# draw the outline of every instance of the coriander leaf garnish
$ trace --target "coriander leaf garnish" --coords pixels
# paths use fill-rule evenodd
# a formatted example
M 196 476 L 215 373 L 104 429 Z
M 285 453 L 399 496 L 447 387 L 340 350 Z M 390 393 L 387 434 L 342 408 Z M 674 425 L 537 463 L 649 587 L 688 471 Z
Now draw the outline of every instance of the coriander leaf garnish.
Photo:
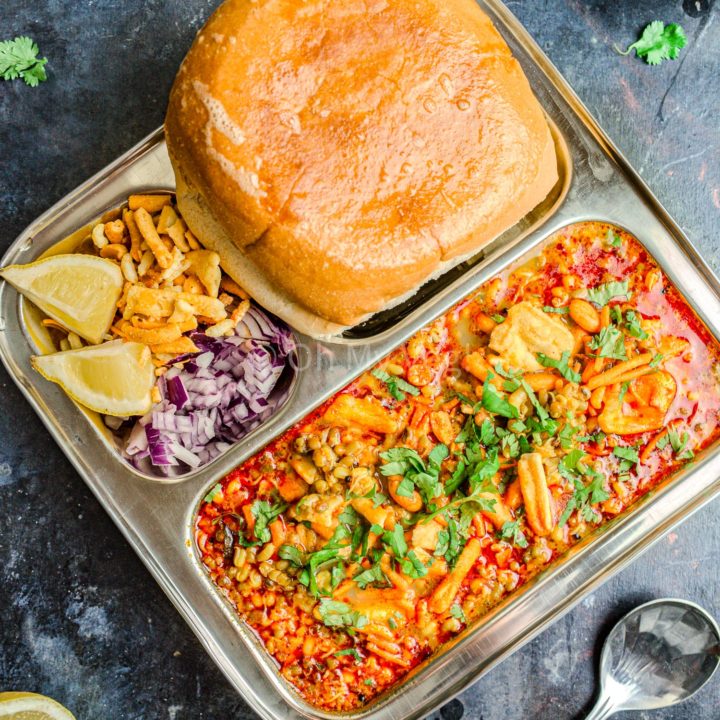
M 664 448 L 669 442 L 677 459 L 682 460 L 694 459 L 694 452 L 687 447 L 689 440 L 689 433 L 683 432 L 681 436 L 675 428 L 670 428 L 667 435 L 656 444 L 660 449 Z
M 640 322 L 640 318 L 634 310 L 627 310 L 625 313 L 625 326 L 629 334 L 639 339 L 645 339 L 649 336 L 642 327 Z
M 576 372 L 569 367 L 569 361 L 570 355 L 569 351 L 564 351 L 561 356 L 560 360 L 553 359 L 542 353 L 537 353 L 537 360 L 542 366 L 557 369 L 564 378 L 569 381 L 574 383 L 578 383 L 582 380 L 580 373 Z
M 615 46 L 616 51 L 623 55 L 629 55 L 634 49 L 638 57 L 644 58 L 649 65 L 659 65 L 662 61 L 677 59 L 681 50 L 688 42 L 683 28 L 678 24 L 670 23 L 666 26 L 662 21 L 656 20 L 647 25 L 644 29 L 641 37 L 624 51 Z
M 591 350 L 597 350 L 598 357 L 602 357 L 622 360 L 626 360 L 627 356 L 625 347 L 624 334 L 615 327 L 610 324 L 591 338 L 589 345 Z
M 274 519 L 287 509 L 288 505 L 284 504 L 273 506 L 267 501 L 261 500 L 256 500 L 251 507 L 251 511 L 255 519 L 254 533 L 256 538 L 265 544 L 271 540 L 271 533 L 268 527 Z
M 483 385 L 482 401 L 482 406 L 489 412 L 500 415 L 507 418 L 517 418 L 519 414 L 517 408 L 506 400 L 496 389 L 490 381 L 494 377 L 493 373 L 489 372 Z
M 427 576 L 428 568 L 417 556 L 414 550 L 409 550 L 406 556 L 400 560 L 400 566 L 404 574 L 415 579 Z
M 631 382 L 627 381 L 622 383 L 618 397 L 618 402 L 621 407 L 624 402 L 625 397 L 629 388 L 630 383 Z
M 341 650 L 332 654 L 336 657 L 347 656 L 352 656 L 357 663 L 361 662 L 363 658 L 355 648 L 348 648 Z
M 664 359 L 664 355 L 659 353 L 656 353 L 653 357 L 649 364 L 649 367 L 653 367 L 654 368 L 658 367 L 663 360 Z
M 616 297 L 625 297 L 629 300 L 632 294 L 629 290 L 629 280 L 621 281 L 612 281 L 588 290 L 588 299 L 594 303 L 601 307 L 605 305 L 612 299 Z
M 439 479 L 440 468 L 443 461 L 449 454 L 448 448 L 443 444 L 438 444 L 430 452 L 426 463 L 415 450 L 402 447 L 392 448 L 380 454 L 381 459 L 387 462 L 379 468 L 384 476 L 402 475 L 403 479 L 400 483 L 396 491 L 400 496 L 411 497 L 416 487 L 420 492 L 426 504 L 429 504 L 443 493 L 442 484 Z
M 371 373 L 373 376 L 385 383 L 392 397 L 399 401 L 405 400 L 405 393 L 415 396 L 419 395 L 419 389 L 400 378 L 392 375 L 380 369 L 374 369 Z
M 567 504 L 558 522 L 560 528 L 566 523 L 573 511 L 578 510 L 583 518 L 590 523 L 601 519 L 599 515 L 591 506 L 607 500 L 610 496 L 603 486 L 604 476 L 586 466 L 583 461 L 587 454 L 576 448 L 568 453 L 559 463 L 558 468 L 560 475 L 572 482 L 575 491 Z M 583 481 L 582 476 L 588 476 L 592 479 L 586 486 Z
M 561 307 L 543 306 L 543 311 L 547 313 L 568 314 L 569 312 L 569 307 L 565 306 Z
M 222 492 L 222 487 L 221 483 L 216 483 L 213 487 L 204 498 L 204 502 L 208 503 L 213 502 L 215 496 Z
M 19 36 L 14 39 L 0 42 L 0 77 L 5 80 L 23 79 L 28 86 L 34 87 L 48 78 L 44 67 L 47 62 L 47 58 L 37 58 L 39 50 L 37 44 L 30 38 L 26 36 Z
M 329 627 L 338 627 L 361 628 L 367 625 L 368 621 L 367 617 L 352 609 L 348 604 L 328 598 L 321 598 L 318 610 L 324 624 Z
M 521 548 L 528 548 L 528 542 L 524 534 L 520 528 L 519 520 L 505 522 L 502 526 L 499 533 L 500 538 L 505 539 L 510 539 L 512 543 Z
M 298 548 L 292 545 L 282 544 L 278 551 L 278 555 L 282 560 L 286 560 L 299 567 L 303 567 L 305 563 L 304 555 Z
M 495 314 L 491 316 L 491 318 L 495 323 L 500 324 L 504 322 L 506 318 L 503 315 L 499 314 Z
M 466 624 L 467 624 L 467 619 L 463 610 L 461 606 L 457 603 L 452 605 L 449 612 L 451 616 L 457 619 Z
M 353 579 L 362 590 L 369 585 L 375 583 L 386 583 L 387 579 L 379 563 L 377 563 L 368 569 L 363 571 L 354 577 Z
M 618 472 L 623 473 L 629 471 L 634 465 L 638 465 L 640 461 L 637 448 L 630 446 L 623 447 L 617 446 L 613 450 L 613 455 L 616 457 L 621 459 L 621 461 L 618 465 Z
M 608 229 L 605 240 L 606 244 L 612 247 L 618 248 L 622 246 L 622 240 L 620 236 L 615 233 L 612 229 Z

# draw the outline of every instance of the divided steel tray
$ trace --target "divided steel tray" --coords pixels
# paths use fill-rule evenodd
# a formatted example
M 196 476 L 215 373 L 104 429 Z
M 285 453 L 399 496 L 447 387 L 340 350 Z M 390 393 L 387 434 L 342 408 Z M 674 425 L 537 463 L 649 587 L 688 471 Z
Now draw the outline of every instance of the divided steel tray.
M 62 391 L 31 370 L 29 359 L 35 348 L 24 322 L 23 302 L 7 283 L 0 285 L 0 355 L 10 374 L 40 418 L 226 676 L 255 711 L 265 718 L 344 717 L 400 720 L 423 717 L 541 631 L 685 517 L 720 493 L 720 454 L 717 443 L 619 517 L 595 532 L 413 671 L 400 684 L 363 709 L 349 713 L 326 713 L 306 704 L 278 674 L 269 655 L 214 588 L 198 560 L 191 528 L 200 500 L 220 478 L 415 332 L 507 265 L 537 251 L 540 244 L 557 230 L 576 221 L 597 220 L 620 225 L 638 238 L 716 337 L 720 339 L 720 284 L 681 231 L 607 137 L 531 37 L 499 0 L 480 1 L 521 63 L 553 127 L 560 164 L 560 180 L 547 201 L 495 241 L 479 255 L 418 292 L 410 301 L 332 342 L 318 342 L 296 333 L 299 347 L 297 375 L 288 401 L 275 415 L 211 464 L 180 477 L 158 481 L 135 471 L 124 462 L 110 440 Z M 32 261 L 62 239 L 124 202 L 129 193 L 174 188 L 174 179 L 160 129 L 52 207 L 21 234 L 2 259 L 2 265 Z

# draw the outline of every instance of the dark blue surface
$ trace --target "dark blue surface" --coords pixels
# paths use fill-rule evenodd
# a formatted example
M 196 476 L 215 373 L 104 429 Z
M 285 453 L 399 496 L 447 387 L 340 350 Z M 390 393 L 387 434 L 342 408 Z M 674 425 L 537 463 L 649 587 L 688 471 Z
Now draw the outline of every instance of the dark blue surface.
M 255 717 L 223 678 L 4 373 L 0 369 L 0 689 L 43 691 L 69 706 L 80 720 L 141 718 L 146 720 L 247 719 Z M 160 124 L 172 78 L 197 29 L 217 3 L 213 0 L 74 0 L 0 0 L 0 40 L 29 33 L 48 58 L 49 81 L 34 90 L 18 82 L 0 82 L 0 252 L 38 214 Z M 707 0 L 615 2 L 517 0 L 508 3 L 715 269 L 720 270 L 720 14 Z M 594 655 L 607 628 L 633 605 L 661 595 L 690 598 L 720 616 L 717 502 L 694 516 L 563 619 L 434 716 L 444 720 L 579 719 L 591 701 L 595 679 Z M 683 23 L 690 41 L 680 60 L 655 68 L 613 52 L 612 44 L 628 45 L 646 23 L 656 18 Z M 692 700 L 671 710 L 623 715 L 628 719 L 716 720 L 720 715 L 720 677 Z

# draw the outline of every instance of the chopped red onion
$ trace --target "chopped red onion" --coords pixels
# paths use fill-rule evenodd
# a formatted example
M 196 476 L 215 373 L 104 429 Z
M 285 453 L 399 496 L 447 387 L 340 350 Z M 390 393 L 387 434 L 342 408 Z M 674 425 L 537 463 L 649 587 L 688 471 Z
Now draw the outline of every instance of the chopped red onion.
M 162 399 L 147 415 L 136 421 L 127 438 L 124 453 L 137 468 L 156 474 L 179 474 L 208 462 L 219 455 L 274 413 L 287 397 L 288 382 L 279 383 L 290 363 L 290 357 L 295 349 L 294 337 L 286 326 L 253 306 L 246 314 L 232 337 L 215 338 L 196 332 L 190 336 L 201 352 L 181 356 L 172 361 L 166 374 L 157 383 Z

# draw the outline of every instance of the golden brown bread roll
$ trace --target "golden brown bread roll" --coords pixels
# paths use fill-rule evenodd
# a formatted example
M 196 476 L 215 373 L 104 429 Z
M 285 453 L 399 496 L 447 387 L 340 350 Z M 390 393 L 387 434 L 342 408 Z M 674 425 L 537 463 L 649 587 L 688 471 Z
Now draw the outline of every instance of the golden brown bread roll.
M 542 201 L 558 179 L 555 150 L 546 119 L 520 67 L 487 16 L 470 0 L 225 0 L 198 35 L 173 85 L 166 121 L 166 137 L 178 184 L 178 206 L 202 243 L 219 250 L 225 267 L 258 301 L 302 331 L 316 336 L 332 334 L 400 301 L 426 280 L 474 253 Z

